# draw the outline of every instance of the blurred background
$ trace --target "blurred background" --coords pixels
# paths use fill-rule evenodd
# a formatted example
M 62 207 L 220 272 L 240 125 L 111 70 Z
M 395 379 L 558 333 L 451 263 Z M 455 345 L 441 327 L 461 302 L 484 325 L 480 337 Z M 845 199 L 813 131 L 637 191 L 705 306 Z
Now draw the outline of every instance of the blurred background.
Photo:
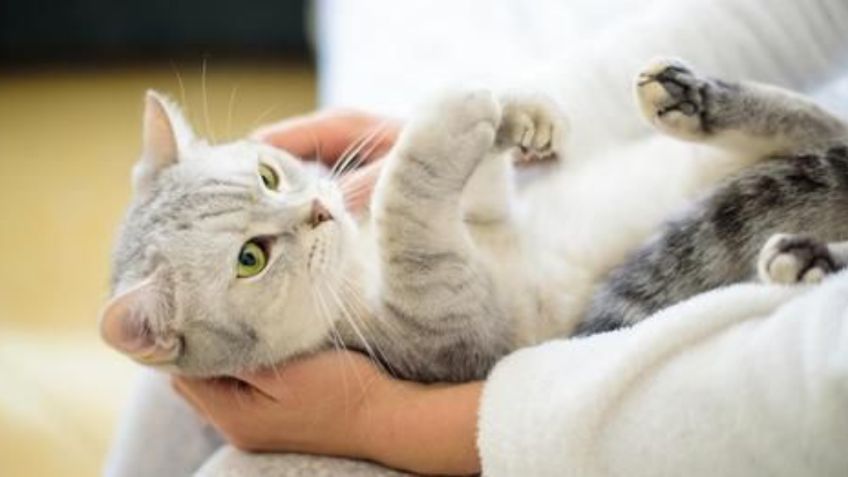
M 0 0 L 0 377 L 0 476 L 99 475 L 107 447 L 138 367 L 101 344 L 96 329 L 97 315 L 107 296 L 108 260 L 113 236 L 129 196 L 129 171 L 140 149 L 142 97 L 148 87 L 164 91 L 182 104 L 199 134 L 221 141 L 242 136 L 258 125 L 323 107 L 346 106 L 402 117 L 425 96 L 444 85 L 458 82 L 503 86 L 518 74 L 537 70 L 577 51 L 611 24 L 664 8 L 654 0 L 441 0 L 258 0 L 234 3 L 222 0 L 66 1 Z M 821 92 L 827 103 L 848 112 L 848 73 Z M 789 0 L 768 5 L 792 5 Z

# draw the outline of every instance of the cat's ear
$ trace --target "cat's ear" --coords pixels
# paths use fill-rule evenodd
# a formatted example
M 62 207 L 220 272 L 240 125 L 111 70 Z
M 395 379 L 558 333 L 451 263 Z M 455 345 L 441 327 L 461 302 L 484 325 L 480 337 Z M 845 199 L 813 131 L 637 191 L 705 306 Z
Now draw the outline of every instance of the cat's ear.
M 134 287 L 120 293 L 107 304 L 100 317 L 100 333 L 105 342 L 117 350 L 142 363 L 153 365 L 161 365 L 173 363 L 181 352 L 181 344 L 175 335 L 161 336 L 150 323 L 158 322 L 157 313 L 171 313 L 170 308 L 151 278 Z
M 194 139 L 194 135 L 179 108 L 163 95 L 152 90 L 146 92 L 143 119 L 143 134 L 142 155 L 133 172 L 133 185 L 137 191 L 144 191 L 155 179 L 162 170 L 176 163 L 180 156 L 180 150 Z

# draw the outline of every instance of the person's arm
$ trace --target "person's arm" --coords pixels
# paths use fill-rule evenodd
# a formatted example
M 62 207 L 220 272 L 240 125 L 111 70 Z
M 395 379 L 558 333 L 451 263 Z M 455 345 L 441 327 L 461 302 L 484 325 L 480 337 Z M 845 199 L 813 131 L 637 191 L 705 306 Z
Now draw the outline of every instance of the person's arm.
M 289 451 L 368 459 L 393 467 L 420 474 L 465 475 L 479 472 L 480 464 L 476 444 L 477 413 L 482 383 L 476 382 L 459 385 L 425 385 L 391 379 L 362 355 L 349 352 L 324 352 L 274 369 L 240 376 L 242 385 L 232 381 L 174 378 L 174 387 L 235 446 L 249 451 Z

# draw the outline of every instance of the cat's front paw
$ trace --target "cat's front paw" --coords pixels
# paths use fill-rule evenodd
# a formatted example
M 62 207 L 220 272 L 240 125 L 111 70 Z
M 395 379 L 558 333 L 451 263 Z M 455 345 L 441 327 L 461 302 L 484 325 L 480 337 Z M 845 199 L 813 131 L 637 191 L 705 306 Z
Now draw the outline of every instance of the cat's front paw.
M 521 151 L 521 159 L 525 161 L 559 159 L 562 155 L 568 129 L 568 123 L 565 115 L 552 98 L 539 94 L 508 94 L 501 97 L 502 111 L 502 116 L 496 139 L 496 145 L 504 149 L 516 147 Z
M 471 170 L 488 152 L 494 143 L 497 129 L 501 119 L 501 108 L 493 93 L 487 90 L 462 90 L 441 94 L 417 115 L 408 126 L 401 146 L 407 155 L 445 172 L 450 170 L 465 171 Z M 453 163 L 456 167 L 443 168 L 446 163 Z
M 826 244 L 807 236 L 787 234 L 776 234 L 771 237 L 761 251 L 758 259 L 757 268 L 759 277 L 762 282 L 779 284 L 818 283 L 827 275 L 836 271 L 838 266 Z
M 707 108 L 706 99 L 707 91 L 712 85 L 712 80 L 696 75 L 688 65 L 678 59 L 660 58 L 652 61 L 638 76 L 636 82 L 636 95 L 642 114 L 657 128 L 672 135 L 691 139 L 702 137 L 707 131 L 705 112 Z

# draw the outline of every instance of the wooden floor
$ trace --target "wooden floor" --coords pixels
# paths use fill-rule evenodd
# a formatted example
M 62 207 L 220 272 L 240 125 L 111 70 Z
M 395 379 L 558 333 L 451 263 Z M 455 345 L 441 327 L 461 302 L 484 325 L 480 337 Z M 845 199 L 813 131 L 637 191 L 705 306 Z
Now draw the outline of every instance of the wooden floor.
M 315 79 L 313 69 L 306 64 L 240 65 L 208 63 L 204 89 L 200 60 L 196 63 L 99 70 L 55 71 L 21 74 L 0 73 L 0 374 L 0 475 L 97 475 L 118 413 L 135 369 L 129 362 L 99 343 L 95 320 L 107 294 L 108 260 L 115 229 L 128 199 L 130 169 L 139 151 L 142 99 L 146 88 L 162 90 L 185 104 L 198 132 L 222 139 L 242 135 L 260 123 L 307 111 L 315 106 Z

